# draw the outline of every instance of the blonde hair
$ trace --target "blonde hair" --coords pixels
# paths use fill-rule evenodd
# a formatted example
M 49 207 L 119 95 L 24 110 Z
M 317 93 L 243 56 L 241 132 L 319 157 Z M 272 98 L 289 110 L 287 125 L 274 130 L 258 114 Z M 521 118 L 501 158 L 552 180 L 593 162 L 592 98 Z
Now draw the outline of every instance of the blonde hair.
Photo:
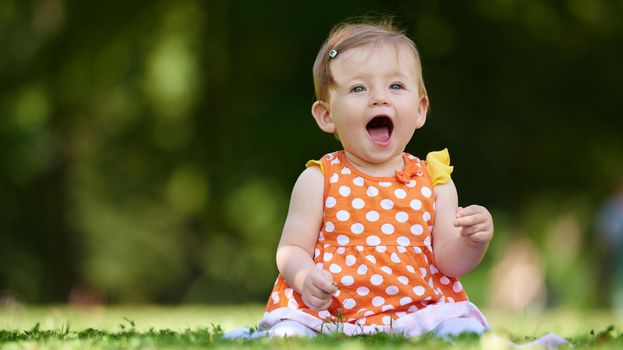
M 330 62 L 333 56 L 349 49 L 374 44 L 389 42 L 399 45 L 404 45 L 410 49 L 414 55 L 418 79 L 418 91 L 420 95 L 428 97 L 422 75 L 422 71 L 420 57 L 414 42 L 405 35 L 403 31 L 395 27 L 389 19 L 377 21 L 368 21 L 361 23 L 343 23 L 334 27 L 318 53 L 313 68 L 313 74 L 316 99 L 327 101 L 329 88 L 336 83 L 330 69 Z

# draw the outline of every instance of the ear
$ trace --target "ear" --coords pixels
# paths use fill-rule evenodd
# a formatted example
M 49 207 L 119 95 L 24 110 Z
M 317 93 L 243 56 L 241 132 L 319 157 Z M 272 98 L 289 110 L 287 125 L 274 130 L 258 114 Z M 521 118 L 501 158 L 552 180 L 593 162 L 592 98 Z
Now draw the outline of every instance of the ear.
M 421 128 L 424 124 L 426 120 L 428 108 L 429 106 L 429 101 L 427 96 L 422 96 L 419 103 L 418 108 L 417 125 L 417 129 Z
M 336 129 L 330 113 L 329 107 L 327 102 L 322 101 L 318 100 L 312 106 L 311 112 L 319 127 L 322 131 L 329 133 L 335 133 Z

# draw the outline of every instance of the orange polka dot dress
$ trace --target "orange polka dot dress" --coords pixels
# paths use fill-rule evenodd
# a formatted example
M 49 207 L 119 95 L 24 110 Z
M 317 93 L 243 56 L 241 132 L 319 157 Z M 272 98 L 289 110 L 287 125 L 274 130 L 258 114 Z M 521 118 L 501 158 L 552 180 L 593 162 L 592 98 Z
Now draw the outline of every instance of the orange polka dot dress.
M 433 253 L 431 232 L 434 224 L 435 212 L 433 187 L 425 162 L 404 152 L 404 171 L 397 171 L 395 177 L 372 177 L 361 172 L 348 162 L 342 150 L 324 156 L 319 163 L 324 174 L 324 216 L 314 255 L 314 261 L 318 267 L 330 271 L 340 288 L 328 309 L 315 312 L 305 305 L 300 294 L 292 289 L 280 274 L 270 295 L 259 329 L 267 329 L 278 322 L 287 319 L 299 322 L 319 332 L 341 331 L 350 335 L 383 331 L 401 332 L 407 335 L 418 335 L 431 331 L 440 323 L 451 318 L 474 318 L 489 327 L 482 313 L 469 301 L 458 279 L 443 275 L 436 267 Z

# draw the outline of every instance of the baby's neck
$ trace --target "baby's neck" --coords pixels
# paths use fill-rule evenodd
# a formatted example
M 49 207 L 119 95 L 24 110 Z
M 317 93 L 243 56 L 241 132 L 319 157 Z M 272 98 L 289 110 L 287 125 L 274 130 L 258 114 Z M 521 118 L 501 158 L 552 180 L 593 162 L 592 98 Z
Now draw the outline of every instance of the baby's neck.
M 382 163 L 371 163 L 345 150 L 344 153 L 348 162 L 360 171 L 370 176 L 377 177 L 390 177 L 394 176 L 397 170 L 401 172 L 404 168 L 404 161 L 401 153 L 398 155 L 393 157 Z

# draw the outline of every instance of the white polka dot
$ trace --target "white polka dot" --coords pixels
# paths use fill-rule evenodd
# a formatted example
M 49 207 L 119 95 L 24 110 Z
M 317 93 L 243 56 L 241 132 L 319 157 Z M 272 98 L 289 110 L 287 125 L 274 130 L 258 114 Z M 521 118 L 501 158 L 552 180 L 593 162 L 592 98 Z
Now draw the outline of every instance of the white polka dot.
M 408 219 L 409 217 L 407 213 L 403 211 L 399 211 L 396 215 L 395 217 L 396 221 L 401 222 L 399 223 L 404 223 L 409 220 Z
M 390 234 L 394 233 L 394 226 L 390 224 L 387 223 L 382 225 L 381 230 L 384 234 Z
M 327 310 L 323 310 L 318 313 L 318 316 L 323 319 L 326 318 L 330 317 L 331 315 Z
M 390 257 L 391 261 L 397 264 L 401 262 L 401 261 L 396 253 L 392 253 Z
M 459 293 L 463 288 L 460 282 L 459 281 L 455 281 L 453 285 L 453 290 L 455 293 Z
M 424 278 L 425 278 L 427 274 L 427 270 L 423 267 L 420 268 L 421 277 Z
M 293 294 L 293 289 L 291 288 L 286 288 L 284 292 L 284 294 L 287 296 L 285 297 L 291 298 Z
M 335 264 L 331 264 L 329 268 L 329 271 L 333 273 L 339 273 L 343 270 L 342 269 L 339 265 Z
M 428 247 L 432 246 L 431 245 L 431 240 L 430 236 L 427 236 L 424 240 L 424 245 Z
M 395 286 L 391 285 L 392 286 L 388 286 L 385 291 L 388 295 L 394 295 L 398 294 L 399 290 L 399 288 Z
M 351 226 L 351 232 L 353 232 L 355 234 L 360 234 L 364 231 L 364 227 L 363 225 L 359 223 L 356 223 Z
M 388 325 L 390 325 L 392 322 L 392 320 L 390 316 L 383 316 L 382 319 L 383 324 Z
M 397 251 L 401 253 L 405 253 L 407 250 L 407 249 L 401 246 L 398 246 L 397 249 Z
M 425 288 L 421 286 L 417 286 L 413 288 L 413 291 L 416 295 L 421 296 L 425 293 Z
M 384 253 L 387 249 L 387 247 L 383 245 L 378 245 L 380 246 L 376 246 L 375 250 L 380 253 Z
M 351 174 L 351 170 L 349 168 L 345 167 L 343 169 L 342 167 L 341 173 L 344 174 Z
M 422 195 L 427 198 L 430 198 L 432 194 L 431 189 L 425 186 L 421 188 L 421 191 Z
M 431 274 L 435 274 L 439 271 L 438 270 L 434 265 L 430 265 L 429 268 Z
M 403 284 L 407 285 L 409 282 L 408 278 L 405 276 L 400 276 L 396 279 Z
M 340 247 L 335 251 L 339 254 L 344 254 L 345 250 L 345 248 L 344 247 Z
M 406 198 L 406 192 L 402 189 L 397 189 L 394 191 L 394 195 L 399 199 L 403 199 Z
M 339 175 L 334 173 L 330 178 L 330 183 L 336 183 L 339 179 Z
M 377 296 L 372 299 L 372 304 L 377 307 L 381 306 L 385 303 L 385 299 L 383 297 Z
M 415 235 L 421 235 L 423 232 L 423 227 L 421 225 L 417 224 L 412 226 L 411 227 L 411 233 Z
M 359 198 L 355 198 L 352 202 L 352 207 L 355 209 L 361 209 L 365 206 L 365 202 L 361 199 Z
M 379 237 L 372 235 L 366 238 L 366 243 L 371 246 L 375 246 L 380 244 L 381 241 L 380 241 Z
M 363 186 L 364 184 L 364 179 L 361 177 L 355 177 L 357 178 L 353 179 L 353 183 L 357 186 Z
M 344 286 L 349 286 L 353 284 L 354 282 L 354 278 L 351 276 L 347 275 L 342 277 L 341 282 Z
M 376 222 L 379 218 L 380 216 L 378 212 L 373 210 L 366 213 L 366 219 L 371 222 Z
M 350 195 L 351 191 L 351 189 L 347 186 L 340 186 L 339 190 L 337 191 L 344 197 L 348 197 Z
M 370 281 L 371 284 L 377 286 L 382 284 L 383 282 L 383 278 L 382 276 L 378 274 L 375 274 L 371 276 Z
M 365 296 L 369 294 L 369 289 L 366 287 L 358 287 L 356 291 L 358 295 L 363 296 Z
M 422 254 L 422 252 L 421 248 L 416 246 L 417 247 L 413 247 L 414 252 L 417 254 Z M 426 257 L 425 255 L 425 259 L 427 259 Z
M 410 297 L 404 297 L 402 298 L 401 298 L 399 302 L 401 306 L 403 306 L 411 303 L 412 302 L 412 298 Z
M 347 266 L 353 266 L 356 262 L 356 257 L 353 255 L 347 255 L 345 259 L 345 262 Z
M 358 267 L 357 272 L 360 275 L 365 275 L 367 273 L 368 269 L 368 267 L 366 265 L 362 264 Z
M 362 245 L 357 245 L 356 248 L 357 251 L 363 252 L 364 249 Z
M 455 302 L 454 298 L 450 297 L 447 298 L 448 303 L 455 303 Z
M 278 292 L 273 292 L 271 295 L 271 297 L 273 301 L 274 304 L 278 303 L 280 301 L 279 294 Z
M 376 264 L 376 260 L 375 256 L 371 255 L 367 255 L 366 258 L 369 261 L 374 264 Z
M 392 272 L 393 272 L 391 268 L 387 266 L 383 266 L 382 265 L 381 270 L 387 274 L 392 274 Z
M 383 312 L 390 310 L 393 310 L 394 308 L 394 306 L 390 304 L 386 305 L 383 305 L 381 309 L 382 313 Z
M 328 196 L 330 197 L 327 197 L 325 205 L 328 208 L 333 208 L 336 204 L 336 199 L 334 197 Z
M 346 300 L 345 298 L 342 304 L 346 309 L 351 309 L 355 307 L 356 305 L 356 301 L 352 298 L 347 298 Z
M 330 233 L 334 231 L 335 227 L 333 223 L 328 221 L 326 222 L 325 223 L 325 232 Z
M 410 207 L 414 210 L 420 210 L 422 206 L 422 205 L 421 201 L 417 199 L 412 199 L 410 203 Z
M 341 210 L 337 212 L 336 216 L 339 221 L 345 221 L 349 219 L 350 217 L 350 215 L 348 211 L 345 210 Z
M 320 255 L 320 251 L 317 247 L 314 252 L 314 258 L 318 257 Z
M 410 265 L 408 265 L 406 266 L 407 270 L 411 273 L 414 273 L 415 272 L 414 268 Z
M 379 182 L 379 185 L 382 187 L 389 187 L 393 184 L 390 182 Z
M 333 254 L 326 252 L 325 252 L 323 256 L 323 260 L 325 261 L 329 261 L 332 260 L 333 256 Z
M 440 278 L 440 283 L 443 285 L 448 285 L 450 282 L 449 278 L 445 276 L 444 276 Z
M 350 240 L 349 239 L 347 236 L 343 235 L 339 235 L 337 238 L 337 243 L 340 245 L 344 245 L 348 244 Z
M 382 208 L 388 210 L 392 209 L 394 205 L 393 201 L 392 201 L 388 199 L 383 199 L 380 204 Z
M 415 180 L 411 180 L 410 182 L 405 185 L 406 186 L 410 188 L 412 188 L 416 186 L 416 182 Z
M 366 193 L 369 197 L 374 197 L 378 195 L 379 194 L 379 190 L 375 187 L 373 186 L 369 186 Z
M 431 218 L 431 214 L 428 212 L 424 212 L 422 217 L 425 222 L 428 222 Z
M 403 236 L 401 236 L 396 240 L 397 244 L 398 244 L 402 246 L 409 246 L 410 242 L 410 241 L 407 237 Z

